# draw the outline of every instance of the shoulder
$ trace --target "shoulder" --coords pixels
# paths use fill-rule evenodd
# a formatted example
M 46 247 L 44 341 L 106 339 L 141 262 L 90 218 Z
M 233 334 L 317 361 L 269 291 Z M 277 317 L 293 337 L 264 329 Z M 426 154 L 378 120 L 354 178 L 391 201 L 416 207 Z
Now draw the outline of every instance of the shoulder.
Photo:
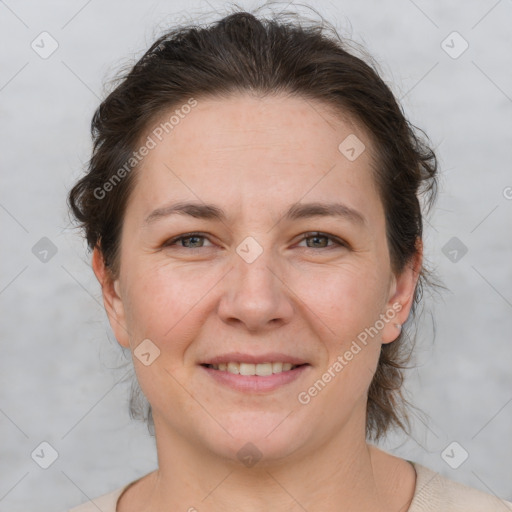
M 488 512 L 492 511 L 501 512 L 512 511 L 512 503 L 449 479 L 430 469 L 416 462 L 408 461 L 412 464 L 416 472 L 416 481 L 413 499 L 407 512 Z M 117 489 L 69 510 L 67 512 L 108 512 L 116 512 L 116 507 L 119 499 L 126 490 L 140 480 L 140 478 Z
M 135 480 L 109 493 L 100 496 L 94 499 L 68 510 L 67 512 L 98 512 L 99 510 L 102 512 L 116 512 L 118 501 L 123 492 L 139 480 Z
M 420 464 L 410 461 L 414 467 L 417 475 L 414 495 L 408 512 L 488 512 L 492 511 L 499 512 L 512 511 L 512 504 L 495 496 L 467 486 L 449 479 L 430 469 Z

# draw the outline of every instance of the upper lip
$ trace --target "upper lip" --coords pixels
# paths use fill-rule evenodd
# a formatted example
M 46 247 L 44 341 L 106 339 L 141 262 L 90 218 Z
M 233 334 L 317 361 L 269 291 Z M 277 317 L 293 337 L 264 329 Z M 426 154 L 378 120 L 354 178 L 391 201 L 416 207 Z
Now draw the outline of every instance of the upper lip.
M 200 363 L 201 364 L 208 364 L 215 365 L 232 362 L 242 363 L 257 364 L 275 362 L 289 363 L 293 365 L 298 365 L 307 364 L 307 361 L 295 356 L 288 355 L 283 353 L 274 352 L 255 355 L 237 352 L 231 352 L 210 358 Z

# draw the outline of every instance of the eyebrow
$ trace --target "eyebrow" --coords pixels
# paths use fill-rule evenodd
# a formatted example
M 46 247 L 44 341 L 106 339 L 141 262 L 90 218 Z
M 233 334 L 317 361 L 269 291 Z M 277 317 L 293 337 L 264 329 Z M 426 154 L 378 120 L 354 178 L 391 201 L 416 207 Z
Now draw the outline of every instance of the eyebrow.
M 327 203 L 313 202 L 311 203 L 294 203 L 284 214 L 283 218 L 288 221 L 319 217 L 334 217 L 343 218 L 351 222 L 360 225 L 368 224 L 366 218 L 358 211 L 348 206 L 341 203 Z M 174 215 L 184 215 L 200 219 L 225 222 L 228 219 L 226 213 L 220 208 L 212 204 L 199 203 L 195 202 L 179 202 L 161 208 L 157 208 L 148 215 L 144 221 L 144 225 L 149 225 L 160 219 Z

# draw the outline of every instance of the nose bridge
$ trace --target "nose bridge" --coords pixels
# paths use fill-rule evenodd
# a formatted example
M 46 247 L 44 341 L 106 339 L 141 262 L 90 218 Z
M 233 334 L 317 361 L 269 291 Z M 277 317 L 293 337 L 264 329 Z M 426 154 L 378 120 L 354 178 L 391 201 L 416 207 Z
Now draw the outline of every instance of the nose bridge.
M 240 297 L 252 295 L 258 301 L 262 303 L 267 302 L 273 298 L 276 292 L 278 293 L 275 274 L 275 270 L 271 271 L 272 267 L 278 264 L 272 256 L 272 250 L 267 239 L 266 247 L 263 246 L 263 242 L 257 240 L 252 236 L 248 236 L 236 247 L 235 266 L 235 272 L 236 274 L 235 281 L 241 285 L 236 287 L 236 294 Z
M 249 330 L 257 330 L 276 320 L 288 321 L 293 310 L 279 274 L 279 264 L 270 247 L 265 247 L 253 237 L 246 237 L 236 248 L 233 258 L 233 269 L 230 273 L 228 288 L 222 298 L 219 313 L 225 321 L 236 319 L 243 323 Z

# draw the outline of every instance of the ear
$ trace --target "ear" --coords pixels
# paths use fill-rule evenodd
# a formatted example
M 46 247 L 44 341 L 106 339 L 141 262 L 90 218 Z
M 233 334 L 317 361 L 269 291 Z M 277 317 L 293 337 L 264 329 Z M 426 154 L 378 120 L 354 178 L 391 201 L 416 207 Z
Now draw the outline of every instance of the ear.
M 114 280 L 109 269 L 105 266 L 105 262 L 102 253 L 97 245 L 94 249 L 92 257 L 92 268 L 101 286 L 104 305 L 111 327 L 117 340 L 120 345 L 126 348 L 130 347 L 128 331 L 126 324 L 125 310 L 120 292 L 120 283 L 119 279 Z
M 382 343 L 389 343 L 395 340 L 399 336 L 401 329 L 396 327 L 396 324 L 402 325 L 406 322 L 413 304 L 415 290 L 421 272 L 423 256 L 423 247 L 422 240 L 418 238 L 416 244 L 417 252 L 406 265 L 400 275 L 393 275 L 390 287 L 389 299 L 383 312 L 388 319 L 382 332 Z

